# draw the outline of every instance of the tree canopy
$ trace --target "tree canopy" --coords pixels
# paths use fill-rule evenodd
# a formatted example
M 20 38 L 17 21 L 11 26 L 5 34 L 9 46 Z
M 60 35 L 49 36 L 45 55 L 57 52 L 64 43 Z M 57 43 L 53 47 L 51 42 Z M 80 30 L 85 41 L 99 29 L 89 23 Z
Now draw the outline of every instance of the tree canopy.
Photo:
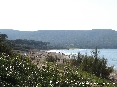
M 7 39 L 11 40 L 22 39 L 33 40 L 37 41 L 50 42 L 50 45 L 57 48 L 62 48 L 60 47 L 67 48 L 90 48 L 92 49 L 93 47 L 98 46 L 98 48 L 117 48 L 117 31 L 115 31 L 111 29 L 93 29 L 91 30 L 41 30 L 32 32 L 30 31 L 25 31 L 9 30 L 0 30 L 1 33 L 4 33 L 8 35 L 10 37 Z

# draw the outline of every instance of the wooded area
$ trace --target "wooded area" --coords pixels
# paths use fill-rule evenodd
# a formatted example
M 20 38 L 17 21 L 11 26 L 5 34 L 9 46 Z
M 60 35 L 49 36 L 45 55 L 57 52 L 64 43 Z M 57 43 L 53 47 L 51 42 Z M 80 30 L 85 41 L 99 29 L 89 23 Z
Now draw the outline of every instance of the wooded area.
M 39 41 L 45 42 L 49 42 L 50 48 L 79 48 L 91 48 L 91 49 L 97 46 L 99 48 L 106 48 L 104 49 L 109 48 L 116 49 L 117 47 L 117 31 L 109 29 L 101 29 L 85 30 L 47 30 L 31 31 L 25 31 L 9 30 L 11 29 L 5 30 L 1 30 L 0 28 L 0 32 L 3 34 L 7 34 L 8 35 L 8 39 L 10 40 L 23 39 Z

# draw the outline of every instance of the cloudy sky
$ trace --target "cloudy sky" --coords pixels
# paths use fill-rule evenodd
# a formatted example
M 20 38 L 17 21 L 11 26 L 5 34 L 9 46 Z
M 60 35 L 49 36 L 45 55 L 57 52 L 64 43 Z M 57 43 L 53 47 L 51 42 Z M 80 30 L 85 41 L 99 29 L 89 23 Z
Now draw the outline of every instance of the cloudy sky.
M 117 0 L 0 0 L 0 29 L 11 29 L 25 31 L 32 31 L 45 29 L 46 30 L 69 30 L 82 30 L 101 29 L 112 29 L 117 31 Z

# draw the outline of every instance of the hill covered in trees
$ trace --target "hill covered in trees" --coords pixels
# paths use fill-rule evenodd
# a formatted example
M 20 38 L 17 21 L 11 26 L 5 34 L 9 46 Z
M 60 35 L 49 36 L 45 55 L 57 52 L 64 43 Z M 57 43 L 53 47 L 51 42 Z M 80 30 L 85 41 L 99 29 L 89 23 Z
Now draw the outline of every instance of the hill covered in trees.
M 21 39 L 34 40 L 39 41 L 50 42 L 50 45 L 55 46 L 59 48 L 59 47 L 70 48 L 95 48 L 93 47 L 98 46 L 98 48 L 117 48 L 117 31 L 110 29 L 100 29 L 84 30 L 46 30 L 30 31 L 21 31 L 9 29 L 5 30 L 7 29 L 0 29 L 0 32 L 8 35 L 9 39 L 8 37 L 9 40 Z
M 49 49 L 48 48 L 48 46 L 49 42 L 45 42 L 32 40 L 23 39 L 25 40 L 19 39 L 15 39 L 17 40 L 6 40 L 5 43 L 9 45 L 9 46 L 13 48 L 13 50 L 20 50 L 24 51 L 32 49 L 45 50 Z

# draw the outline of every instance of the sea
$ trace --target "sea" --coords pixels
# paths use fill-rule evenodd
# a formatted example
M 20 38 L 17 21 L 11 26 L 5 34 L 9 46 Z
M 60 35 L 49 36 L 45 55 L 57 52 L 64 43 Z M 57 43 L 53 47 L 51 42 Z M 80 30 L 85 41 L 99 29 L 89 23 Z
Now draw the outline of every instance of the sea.
M 107 58 L 107 65 L 110 66 L 114 66 L 114 70 L 115 68 L 117 71 L 117 49 L 98 49 L 98 57 L 103 58 L 103 56 L 106 60 Z M 91 54 L 92 56 L 92 51 L 95 49 L 62 49 L 56 50 L 58 49 L 54 49 L 52 50 L 47 51 L 49 52 L 53 52 L 60 53 L 64 53 L 66 55 L 77 55 L 78 53 L 79 51 L 80 53 L 81 54 L 86 54 L 90 56 Z

